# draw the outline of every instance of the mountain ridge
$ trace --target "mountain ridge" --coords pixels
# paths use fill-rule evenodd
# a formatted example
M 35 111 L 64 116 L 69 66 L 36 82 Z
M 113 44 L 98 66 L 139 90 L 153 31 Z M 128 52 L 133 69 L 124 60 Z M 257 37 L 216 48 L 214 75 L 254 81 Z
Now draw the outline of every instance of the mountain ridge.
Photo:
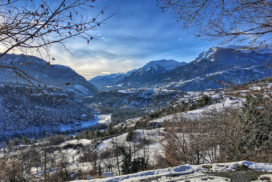
M 254 49 L 244 49 L 240 47 L 233 48 L 225 47 L 213 47 L 201 53 L 191 62 L 183 66 L 179 66 L 172 70 L 167 72 L 164 72 L 160 70 L 161 74 L 151 74 L 146 72 L 145 79 L 142 79 L 141 75 L 134 71 L 131 75 L 119 80 L 112 80 L 107 82 L 107 86 L 102 87 L 102 90 L 107 89 L 111 90 L 118 89 L 139 88 L 143 87 L 152 88 L 159 88 L 178 89 L 186 91 L 193 91 L 223 88 L 222 83 L 225 82 L 228 84 L 240 84 L 255 80 L 264 78 L 272 75 L 272 70 L 268 67 L 272 62 L 272 51 L 269 49 L 262 49 L 258 48 Z M 95 85 L 97 83 L 90 81 Z M 101 84 L 100 86 L 97 88 L 101 88 Z
M 210 89 L 216 89 L 222 87 L 217 81 L 225 82 L 229 82 L 234 81 L 228 84 L 240 84 L 255 80 L 264 78 L 268 76 L 271 76 L 272 72 L 266 64 L 272 64 L 272 59 L 271 54 L 264 53 L 259 53 L 253 50 L 249 50 L 248 52 L 244 52 L 236 49 L 226 48 L 216 48 L 211 48 L 206 51 L 201 53 L 195 60 L 183 67 L 178 68 L 154 80 L 153 83 L 157 84 L 158 82 L 165 87 L 170 88 L 174 88 L 183 90 L 192 91 Z M 205 85 L 203 89 L 199 88 L 199 84 Z M 169 85 L 169 80 L 173 82 Z M 237 82 L 235 80 L 241 80 Z
M 102 76 L 98 76 L 90 80 L 90 82 L 100 89 L 107 89 L 108 84 L 115 84 L 116 86 L 115 85 L 116 88 L 120 87 L 119 83 L 124 82 L 133 82 L 133 84 L 137 84 L 137 82 L 139 86 L 145 82 L 149 81 L 155 77 L 160 75 L 171 71 L 178 67 L 186 65 L 188 63 L 183 62 L 179 62 L 174 60 L 161 59 L 163 60 L 158 60 L 147 62 L 144 66 L 137 69 L 134 69 L 125 73 L 116 73 Z M 132 83 L 127 83 L 130 84 Z

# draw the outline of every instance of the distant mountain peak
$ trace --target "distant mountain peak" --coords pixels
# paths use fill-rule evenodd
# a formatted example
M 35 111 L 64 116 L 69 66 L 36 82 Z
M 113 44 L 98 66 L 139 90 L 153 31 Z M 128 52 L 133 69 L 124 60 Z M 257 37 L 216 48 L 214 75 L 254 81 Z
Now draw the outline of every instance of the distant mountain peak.
M 113 86 L 126 85 L 133 85 L 133 83 L 137 83 L 140 84 L 149 80 L 155 79 L 157 77 L 161 75 L 171 71 L 181 66 L 183 66 L 187 64 L 188 63 L 183 62 L 179 62 L 174 60 L 161 59 L 163 60 L 157 60 L 151 61 L 144 65 L 143 67 L 129 71 L 126 73 L 113 74 L 101 76 L 98 76 L 90 80 L 91 84 L 92 83 L 99 88 L 116 88 Z
M 229 55 L 238 53 L 245 54 L 255 54 L 253 53 L 260 54 L 272 54 L 272 47 L 253 47 L 237 46 L 230 46 L 226 47 L 213 47 L 206 50 L 199 54 L 199 55 L 193 62 L 193 63 L 197 63 L 201 61 L 210 61 L 212 62 L 216 60 L 217 61 L 218 61 L 222 60 L 223 56 L 223 54 L 229 54 Z

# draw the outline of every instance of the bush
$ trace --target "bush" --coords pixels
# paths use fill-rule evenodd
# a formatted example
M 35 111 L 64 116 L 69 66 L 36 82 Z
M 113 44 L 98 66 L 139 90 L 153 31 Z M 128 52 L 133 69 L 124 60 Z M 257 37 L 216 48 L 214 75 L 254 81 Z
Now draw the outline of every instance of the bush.
M 81 144 L 68 144 L 64 146 L 63 145 L 63 149 L 79 149 L 85 147 Z
M 1 159 L 0 161 L 0 165 L 1 169 L 0 172 L 0 181 L 20 181 L 27 181 L 24 178 L 24 173 L 22 165 L 22 163 L 19 159 L 15 158 L 14 159 L 4 160 L 6 159 Z
M 130 130 L 127 135 L 126 137 L 126 141 L 129 142 L 134 142 L 136 140 L 137 136 L 137 132 L 133 131 L 135 130 Z
M 58 145 L 65 141 L 65 136 L 63 135 L 53 135 L 49 137 L 48 140 L 50 145 Z

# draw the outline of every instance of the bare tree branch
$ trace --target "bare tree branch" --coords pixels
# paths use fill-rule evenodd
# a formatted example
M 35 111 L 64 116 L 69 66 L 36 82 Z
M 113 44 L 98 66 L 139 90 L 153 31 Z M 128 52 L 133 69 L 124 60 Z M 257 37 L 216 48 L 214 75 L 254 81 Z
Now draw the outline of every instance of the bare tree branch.
M 177 17 L 177 20 L 186 28 L 198 33 L 195 35 L 210 38 L 217 38 L 229 43 L 237 43 L 249 46 L 266 46 L 271 47 L 272 43 L 271 39 L 272 35 L 272 0 L 231 0 L 227 1 L 221 0 L 205 0 L 201 1 L 197 0 L 157 0 L 157 4 L 164 11 L 169 10 L 167 9 L 173 10 Z
M 77 37 L 86 40 L 86 44 L 95 39 L 91 34 L 91 31 L 101 26 L 106 21 L 114 15 L 103 17 L 105 9 L 103 9 L 97 13 L 89 16 L 84 14 L 84 12 L 92 12 L 95 0 L 57 0 L 53 2 L 41 0 L 39 1 L 25 0 L 23 1 L 11 0 L 4 2 L 0 2 L 0 46 L 3 50 L 0 54 L 0 58 L 14 50 L 18 50 L 21 52 L 37 52 L 41 55 L 43 51 L 45 54 L 50 55 L 50 47 L 54 44 L 59 44 L 65 47 L 65 41 Z M 21 75 L 22 71 L 12 65 L 3 65 L 0 59 L 0 68 L 10 69 L 14 70 L 20 76 L 23 78 L 27 77 L 32 78 L 26 73 Z

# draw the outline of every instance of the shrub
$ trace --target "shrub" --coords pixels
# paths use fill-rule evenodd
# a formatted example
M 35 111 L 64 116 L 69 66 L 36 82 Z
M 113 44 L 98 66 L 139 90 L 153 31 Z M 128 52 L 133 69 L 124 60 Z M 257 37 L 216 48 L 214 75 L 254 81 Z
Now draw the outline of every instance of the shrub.
M 27 181 L 24 178 L 24 174 L 23 170 L 22 163 L 19 159 L 15 158 L 14 159 L 4 160 L 6 159 L 1 159 L 0 164 L 1 169 L 0 172 L 0 181 Z
M 53 135 L 49 137 L 48 140 L 50 145 L 58 145 L 63 142 L 65 141 L 65 136 L 63 135 Z
M 81 144 L 68 144 L 64 146 L 63 145 L 63 149 L 79 149 L 85 147 Z
M 130 130 L 127 135 L 126 137 L 126 141 L 128 142 L 132 142 L 135 141 L 135 140 L 137 136 L 137 132 L 133 131 L 135 130 Z

